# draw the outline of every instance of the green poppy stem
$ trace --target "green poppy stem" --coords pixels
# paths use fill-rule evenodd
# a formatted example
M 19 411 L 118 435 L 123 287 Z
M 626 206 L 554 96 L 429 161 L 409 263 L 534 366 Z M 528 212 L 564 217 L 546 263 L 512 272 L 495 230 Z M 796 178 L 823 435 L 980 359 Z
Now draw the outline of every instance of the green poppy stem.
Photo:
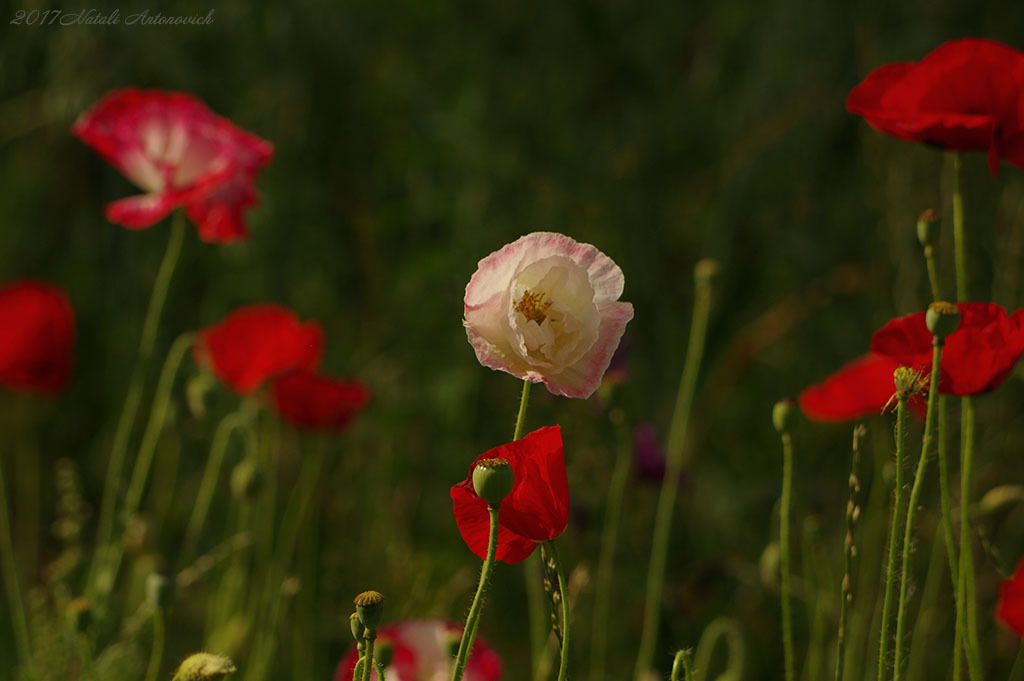
M 33 664 L 29 639 L 27 621 L 17 571 L 17 565 L 14 553 L 6 492 L 6 484 L 1 465 L 0 468 L 0 556 L 3 562 L 4 585 L 7 593 L 11 620 L 19 660 L 34 677 Z
M 554 540 L 549 540 L 545 544 L 555 568 L 557 575 L 562 611 L 561 636 L 561 650 L 558 681 L 566 681 L 567 675 L 570 634 L 570 618 L 569 595 L 564 570 L 558 554 Z
M 902 561 L 895 641 L 894 646 L 894 681 L 901 681 L 903 677 L 903 662 L 905 616 L 908 596 L 910 556 L 914 527 L 914 520 L 934 437 L 933 432 L 937 402 L 942 343 L 936 336 L 933 342 L 933 353 L 925 425 L 921 452 L 910 496 L 904 530 L 904 538 L 902 552 Z
M 174 212 L 171 222 L 171 232 L 163 258 L 159 268 L 145 317 L 136 358 L 124 404 L 118 420 L 106 475 L 97 532 L 97 549 L 93 557 L 87 582 L 89 590 L 107 593 L 113 587 L 114 575 L 103 574 L 102 585 L 96 583 L 101 571 L 108 568 L 101 563 L 109 559 L 114 536 L 115 512 L 129 442 L 141 401 L 146 377 L 170 283 L 183 245 L 186 227 L 185 216 L 182 209 Z
M 956 286 L 958 303 L 968 300 L 964 228 L 964 212 L 962 190 L 963 175 L 962 170 L 962 159 L 960 153 L 952 153 L 953 185 L 952 197 L 955 265 L 956 271 Z
M 460 681 L 463 676 L 468 659 L 472 649 L 483 603 L 495 561 L 498 537 L 498 529 L 499 509 L 490 505 L 488 509 L 489 519 L 489 534 L 487 554 L 482 566 L 478 588 L 471 606 L 462 635 L 457 655 L 452 681 Z
M 854 549 L 854 531 L 859 510 L 856 503 L 856 496 L 860 488 L 858 474 L 857 475 L 860 458 L 860 439 L 866 432 L 866 428 L 862 424 L 854 427 L 852 446 L 851 469 L 848 481 L 849 494 L 845 517 L 847 530 L 844 540 L 844 576 L 841 585 L 839 619 L 837 631 L 837 646 L 835 676 L 835 681 L 842 681 L 845 666 L 846 632 L 849 606 L 852 599 L 852 581 Z
M 694 674 L 692 668 L 692 651 L 688 649 L 678 651 L 675 656 L 673 663 L 671 674 L 670 681 L 694 681 Z
M 666 469 L 658 501 L 648 573 L 643 626 L 633 681 L 642 681 L 651 667 L 658 636 L 664 579 L 673 512 L 679 486 L 678 482 L 684 462 L 684 452 L 692 403 L 704 350 L 712 296 L 711 277 L 697 277 L 691 331 L 666 448 Z
M 889 548 L 880 632 L 878 667 L 878 681 L 885 681 L 889 638 L 889 622 L 891 618 L 891 608 L 893 588 L 897 567 L 897 546 L 902 514 L 903 468 L 904 440 L 906 413 L 906 397 L 901 395 L 898 399 L 896 433 L 896 472 L 895 497 L 891 522 Z
M 956 608 L 957 620 L 962 623 L 962 640 L 967 660 L 968 670 L 972 681 L 981 681 L 982 675 L 977 634 L 977 623 L 976 600 L 974 594 L 974 579 L 973 554 L 971 540 L 970 505 L 975 414 L 973 398 L 965 395 L 962 399 L 961 475 L 961 509 L 960 558 L 957 588 L 957 604 Z
M 145 681 L 157 681 L 162 660 L 165 641 L 165 625 L 164 614 L 162 608 L 155 608 L 152 616 L 153 626 L 153 645 L 145 676 Z
M 780 502 L 780 538 L 781 602 L 785 677 L 786 681 L 795 681 L 795 664 L 792 625 L 791 598 L 790 512 L 791 508 L 793 458 L 791 436 L 787 431 L 781 434 L 783 449 L 783 481 Z

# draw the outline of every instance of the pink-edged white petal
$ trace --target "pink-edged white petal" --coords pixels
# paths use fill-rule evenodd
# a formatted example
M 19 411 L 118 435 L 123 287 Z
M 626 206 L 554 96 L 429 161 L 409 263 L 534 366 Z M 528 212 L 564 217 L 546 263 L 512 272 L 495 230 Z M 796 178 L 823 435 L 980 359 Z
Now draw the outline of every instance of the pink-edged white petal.
M 633 318 L 634 312 L 632 304 L 623 302 L 607 301 L 598 305 L 601 322 L 598 339 L 590 349 L 579 361 L 557 373 L 545 374 L 543 380 L 551 393 L 569 397 L 586 399 L 596 391 L 615 351 L 618 346 L 627 324 Z
M 105 213 L 108 220 L 130 229 L 140 230 L 148 228 L 168 215 L 177 204 L 171 195 L 163 193 L 141 195 L 130 197 L 112 202 L 106 206 Z

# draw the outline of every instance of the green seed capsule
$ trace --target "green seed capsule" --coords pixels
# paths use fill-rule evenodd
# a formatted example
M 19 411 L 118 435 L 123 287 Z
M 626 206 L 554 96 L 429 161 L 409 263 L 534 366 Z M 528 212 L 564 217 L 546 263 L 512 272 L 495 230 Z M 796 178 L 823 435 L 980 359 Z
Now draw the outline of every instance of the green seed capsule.
M 497 508 L 501 502 L 512 490 L 514 483 L 514 475 L 509 462 L 505 459 L 484 459 L 477 462 L 472 475 L 473 486 L 476 494 L 491 506 Z
M 926 324 L 928 328 L 937 339 L 944 340 L 950 335 L 957 330 L 960 322 L 961 314 L 956 306 L 947 302 L 936 302 L 929 305 L 926 315 Z
M 179 667 L 172 681 L 217 681 L 235 672 L 236 668 L 231 659 L 225 656 L 208 653 L 196 653 L 185 659 Z
M 772 419 L 774 426 L 778 433 L 782 434 L 789 433 L 794 425 L 797 414 L 796 406 L 791 399 L 787 398 L 777 402 L 773 407 L 772 414 Z
M 368 634 L 375 631 L 382 615 L 384 596 L 375 590 L 371 590 L 359 594 L 355 597 L 354 602 L 357 608 L 357 614 L 360 621 L 367 631 L 364 634 L 364 638 Z
M 941 225 L 938 214 L 933 209 L 928 209 L 918 218 L 917 225 L 917 233 L 919 241 L 923 247 L 933 247 L 938 243 L 941 230 Z

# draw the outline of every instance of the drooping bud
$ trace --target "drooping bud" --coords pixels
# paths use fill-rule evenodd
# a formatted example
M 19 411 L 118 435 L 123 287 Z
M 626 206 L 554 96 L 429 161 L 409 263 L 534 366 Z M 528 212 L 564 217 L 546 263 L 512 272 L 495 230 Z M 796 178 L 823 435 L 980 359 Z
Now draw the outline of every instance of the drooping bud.
M 696 286 L 707 286 L 713 284 L 720 271 L 720 264 L 716 259 L 710 258 L 704 258 L 696 263 L 694 269 L 694 275 Z
M 957 329 L 960 322 L 961 314 L 956 305 L 946 302 L 936 302 L 929 305 L 926 315 L 926 326 L 939 341 L 943 341 Z
M 84 633 L 93 621 L 93 604 L 91 600 L 83 597 L 72 599 L 67 607 L 66 615 L 68 626 L 74 631 L 78 633 Z
M 785 434 L 790 432 L 795 422 L 797 413 L 796 406 L 792 399 L 786 398 L 779 401 L 773 406 L 772 415 L 772 420 L 775 428 L 779 434 Z
M 349 617 L 350 630 L 357 644 L 357 649 L 361 652 L 365 649 L 365 628 L 359 618 L 358 613 L 353 612 Z
M 389 638 L 381 638 L 375 643 L 374 654 L 375 661 L 379 662 L 382 667 L 386 669 L 392 662 L 394 655 L 394 644 Z
M 927 379 L 923 376 L 921 372 L 907 367 L 898 367 L 894 372 L 893 377 L 896 393 L 898 398 L 905 400 L 916 394 L 924 392 L 927 385 Z
M 206 398 L 215 386 L 215 379 L 211 373 L 204 371 L 189 379 L 186 384 L 186 400 L 190 414 L 195 418 L 202 420 L 206 414 Z
M 146 595 L 148 603 L 154 608 L 164 610 L 174 603 L 176 588 L 174 580 L 164 575 L 155 572 L 148 575 L 146 582 Z
M 933 209 L 928 209 L 919 216 L 917 223 L 917 233 L 919 241 L 923 247 L 928 248 L 934 247 L 938 242 L 941 230 L 941 223 L 938 215 Z
M 230 487 L 233 495 L 238 501 L 251 502 L 257 498 L 263 487 L 265 478 L 262 470 L 252 459 L 246 458 L 239 462 L 232 471 L 230 479 Z
M 478 460 L 473 471 L 472 477 L 474 490 L 478 496 L 488 503 L 491 507 L 498 508 L 501 502 L 512 490 L 514 483 L 514 475 L 508 460 L 497 458 Z
M 196 653 L 185 659 L 179 667 L 172 681 L 216 681 L 234 673 L 237 669 L 231 659 L 226 656 L 208 653 Z
M 365 629 L 364 637 L 375 631 L 380 621 L 382 615 L 384 596 L 380 593 L 374 590 L 370 590 L 361 593 L 355 597 L 354 602 L 356 606 L 358 618 Z

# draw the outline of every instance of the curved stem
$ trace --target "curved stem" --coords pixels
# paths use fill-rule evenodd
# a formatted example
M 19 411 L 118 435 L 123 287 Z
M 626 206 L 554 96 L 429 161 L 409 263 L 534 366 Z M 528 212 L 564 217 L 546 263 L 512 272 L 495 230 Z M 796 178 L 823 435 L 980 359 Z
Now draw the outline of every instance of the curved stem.
M 896 635 L 894 646 L 894 680 L 900 681 L 903 675 L 902 662 L 906 605 L 908 596 L 910 556 L 914 527 L 914 520 L 934 437 L 933 433 L 937 400 L 942 344 L 936 339 L 933 343 L 933 352 L 926 417 L 921 453 L 911 492 L 907 510 L 902 551 L 902 563 L 897 614 Z
M 688 650 L 681 650 L 676 653 L 673 663 L 670 679 L 670 681 L 693 681 L 694 677 L 692 667 L 692 651 Z
M 615 422 L 618 444 L 616 457 L 609 489 L 596 578 L 594 612 L 592 627 L 589 681 L 603 681 L 605 675 L 608 617 L 616 546 L 623 498 L 628 477 L 630 461 L 632 456 L 632 444 L 628 428 L 620 416 Z
M 567 677 L 568 656 L 570 636 L 570 618 L 569 595 L 564 570 L 560 560 L 554 540 L 549 540 L 545 544 L 550 553 L 557 574 L 562 608 L 562 628 L 561 651 L 558 681 L 564 681 Z
M 164 615 L 162 609 L 158 607 L 153 611 L 153 646 L 145 677 L 145 681 L 157 681 L 160 667 L 162 660 L 165 638 L 165 628 Z
M 889 625 L 893 587 L 896 572 L 897 544 L 902 516 L 903 460 L 903 442 L 906 414 L 906 397 L 898 397 L 896 433 L 896 471 L 895 498 L 891 523 L 888 561 L 887 566 L 880 633 L 878 668 L 878 681 L 884 681 L 889 638 Z
M 962 636 L 970 677 L 974 681 L 982 681 L 977 632 L 976 604 L 973 596 L 974 584 L 973 554 L 971 543 L 971 529 L 969 513 L 970 504 L 975 413 L 973 398 L 965 395 L 962 400 L 961 489 L 961 506 L 960 560 L 957 589 L 957 619 L 962 622 Z
M 795 681 L 795 669 L 792 628 L 791 594 L 790 517 L 792 486 L 792 474 L 793 460 L 791 438 L 789 433 L 782 433 L 783 453 L 783 480 L 780 504 L 780 555 L 782 618 L 785 676 L 786 681 Z
M 118 421 L 107 469 L 98 524 L 97 543 L 87 582 L 89 589 L 96 589 L 101 563 L 107 555 L 114 536 L 115 512 L 128 445 L 141 401 L 147 371 L 171 279 L 181 251 L 185 233 L 185 217 L 183 211 L 177 210 L 172 219 L 171 234 L 155 281 L 145 318 L 136 359 L 125 400 Z M 105 576 L 102 591 L 107 592 L 113 583 L 113 576 Z
M 196 553 L 200 534 L 205 523 L 207 515 L 215 490 L 231 434 L 243 422 L 243 413 L 235 412 L 225 416 L 216 429 L 199 488 L 188 523 L 179 558 L 180 565 L 187 565 L 192 561 Z
M 952 197 L 953 215 L 954 247 L 956 274 L 956 286 L 958 303 L 968 300 L 964 229 L 964 215 L 962 189 L 962 161 L 960 153 L 954 153 L 952 157 L 953 171 L 953 188 Z
M 5 488 L 6 484 L 1 465 L 0 468 L 0 556 L 2 556 L 4 581 L 8 601 L 13 632 L 20 661 L 35 677 L 24 604 L 22 600 L 17 571 L 17 565 L 14 554 L 7 500 Z
M 524 379 L 523 385 L 518 413 L 514 430 L 513 441 L 517 440 L 521 438 L 525 422 L 525 418 L 530 394 L 531 383 L 528 379 Z
M 452 678 L 452 681 L 458 681 L 462 678 L 473 644 L 482 606 L 493 568 L 497 548 L 499 509 L 495 507 L 489 506 L 489 536 L 487 554 L 482 566 L 478 587 L 468 615 L 461 639 Z
M 659 619 L 668 546 L 679 478 L 684 462 L 684 451 L 692 402 L 703 354 L 711 303 L 711 283 L 707 280 L 698 281 L 695 297 L 691 330 L 666 450 L 666 472 L 663 480 L 658 502 L 648 574 L 643 626 L 634 675 L 635 681 L 641 681 L 651 666 L 658 637 Z
M 934 247 L 929 245 L 924 247 L 924 251 L 928 275 L 933 298 L 933 302 L 938 302 L 942 300 L 941 292 L 936 261 L 934 254 Z

